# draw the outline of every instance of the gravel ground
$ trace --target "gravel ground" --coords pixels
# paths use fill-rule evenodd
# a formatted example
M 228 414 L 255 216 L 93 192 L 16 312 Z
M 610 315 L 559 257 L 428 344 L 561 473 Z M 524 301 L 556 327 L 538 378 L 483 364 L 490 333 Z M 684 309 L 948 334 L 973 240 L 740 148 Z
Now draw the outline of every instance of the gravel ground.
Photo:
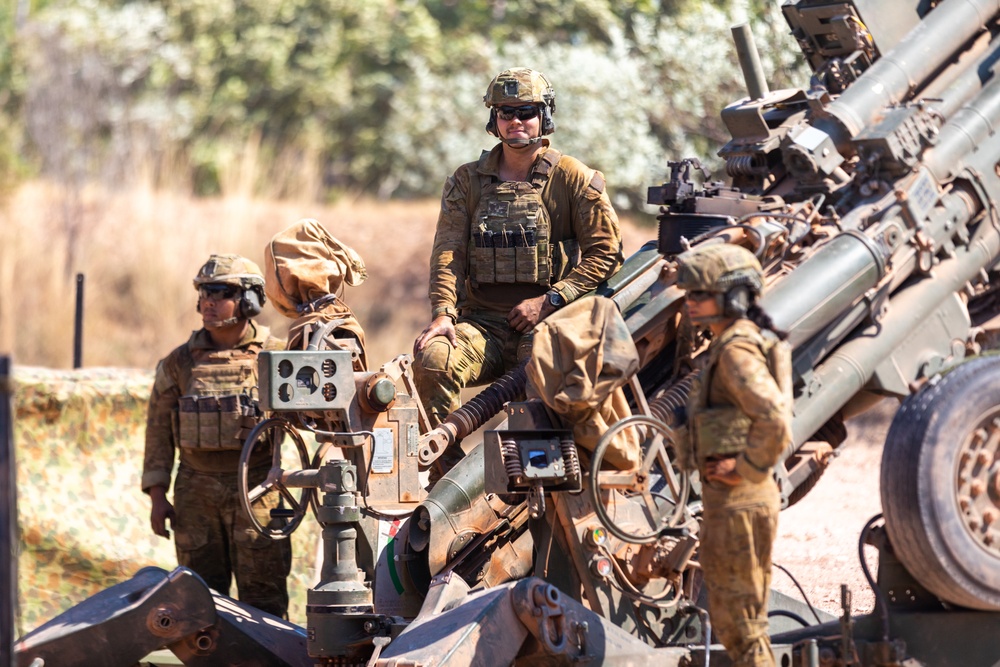
M 774 547 L 773 561 L 791 572 L 815 607 L 839 616 L 841 611 L 840 584 L 847 584 L 852 592 L 854 614 L 868 612 L 874 608 L 874 596 L 863 574 L 858 555 L 858 540 L 863 527 L 871 517 L 881 512 L 879 473 L 884 439 L 897 405 L 895 400 L 887 399 L 868 412 L 848 422 L 848 439 L 839 449 L 840 455 L 834 459 L 815 487 L 798 503 L 782 512 L 779 519 L 779 535 Z M 772 586 L 784 593 L 803 599 L 788 575 L 775 567 Z M 874 547 L 865 547 L 865 555 L 873 577 L 877 569 L 877 553 Z

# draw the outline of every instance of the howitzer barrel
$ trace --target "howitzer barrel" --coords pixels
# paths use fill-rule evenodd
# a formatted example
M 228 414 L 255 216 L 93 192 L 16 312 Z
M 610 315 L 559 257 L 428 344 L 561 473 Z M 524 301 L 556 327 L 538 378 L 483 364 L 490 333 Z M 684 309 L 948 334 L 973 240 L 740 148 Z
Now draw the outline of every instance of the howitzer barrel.
M 915 228 L 908 228 L 903 206 L 895 205 L 888 209 L 885 216 L 864 232 L 852 228 L 835 237 L 781 281 L 768 289 L 762 300 L 762 306 L 778 328 L 788 332 L 788 339 L 794 350 L 794 367 L 797 375 L 802 375 L 820 361 L 876 308 L 877 294 L 889 294 L 902 285 L 916 268 L 931 269 L 933 251 L 949 241 L 959 228 L 964 228 L 982 206 L 968 188 L 956 188 L 941 197 L 939 204 L 922 216 Z M 929 185 L 930 177 L 924 174 L 913 184 L 913 190 L 921 194 Z M 927 247 L 922 250 L 912 242 L 918 228 Z M 897 236 L 891 246 L 885 239 Z
M 777 284 L 765 293 L 761 304 L 778 328 L 789 333 L 789 343 L 794 348 L 812 338 L 879 282 L 885 272 L 885 259 L 871 240 L 860 232 L 848 232 L 832 239 L 812 257 L 797 267 L 793 275 Z
M 944 118 L 949 118 L 963 105 L 976 96 L 992 78 L 992 70 L 1000 56 L 1000 37 L 986 33 L 964 53 L 961 59 L 949 68 L 953 73 L 945 72 L 920 91 L 920 97 L 925 100 L 932 101 L 934 109 Z
M 904 235 L 896 234 L 905 227 L 903 206 L 898 204 L 889 208 L 881 221 L 863 233 L 853 230 L 836 237 L 830 244 L 841 243 L 851 256 L 842 258 L 835 252 L 819 252 L 791 276 L 772 288 L 764 299 L 775 299 L 773 309 L 785 321 L 792 322 L 786 330 L 794 350 L 794 370 L 797 376 L 804 375 L 824 358 L 862 322 L 878 310 L 881 299 L 901 286 L 918 267 L 930 271 L 936 249 L 949 242 L 959 227 L 964 228 L 980 207 L 973 192 L 966 187 L 957 187 L 940 199 L 939 205 L 927 212 L 918 226 L 924 246 L 914 243 L 915 229 Z M 930 186 L 931 178 L 923 171 L 911 186 L 917 200 Z M 835 282 L 846 273 L 854 279 L 854 283 L 841 285 Z M 846 310 L 838 310 L 852 295 L 859 297 Z M 874 264 L 866 264 L 862 247 L 869 251 Z M 887 245 L 886 239 L 899 235 L 894 246 Z M 787 304 L 773 297 L 788 294 Z M 870 283 L 873 272 L 880 278 Z M 863 289 L 867 283 L 873 288 L 869 291 Z M 788 317 L 799 314 L 798 321 Z M 798 273 L 803 266 L 808 270 L 804 273 Z M 851 244 L 841 239 L 853 238 Z
M 827 109 L 830 118 L 818 120 L 816 127 L 829 135 L 840 150 L 886 107 L 906 100 L 908 96 L 926 85 L 929 79 L 978 33 L 983 30 L 984 24 L 1000 10 L 998 0 L 946 0 L 928 14 L 892 51 L 883 55 L 836 100 Z
M 892 270 L 890 291 L 901 284 L 919 263 L 911 239 L 919 230 L 923 241 L 934 251 L 949 240 L 957 226 L 964 226 L 978 207 L 963 189 L 955 189 L 943 196 L 937 209 L 913 215 L 923 204 L 900 204 L 889 208 L 876 226 L 867 226 L 872 208 L 859 206 L 844 218 L 843 225 L 848 231 L 835 237 L 795 270 L 793 275 L 773 286 L 763 298 L 762 305 L 779 328 L 789 332 L 789 343 L 796 349 L 845 315 L 854 320 L 857 313 L 846 314 L 847 308 L 854 304 L 869 290 L 880 284 L 890 265 Z M 989 152 L 981 150 L 983 145 L 1000 124 L 1000 81 L 999 77 L 990 82 L 975 99 L 963 107 L 941 130 L 936 146 L 925 154 L 925 165 L 938 182 L 950 181 L 971 159 L 991 160 Z M 926 172 L 915 176 L 904 188 L 909 199 L 922 201 L 932 196 L 936 187 Z M 982 164 L 979 169 L 993 169 Z M 886 238 L 895 238 L 891 245 Z
M 789 455 L 813 434 L 872 379 L 881 363 L 891 363 L 893 353 L 902 352 L 911 368 L 930 360 L 921 357 L 935 354 L 933 350 L 914 348 L 902 349 L 909 336 L 927 325 L 948 326 L 952 322 L 933 322 L 931 318 L 951 299 L 959 299 L 957 293 L 985 267 L 990 266 L 1000 253 L 1000 234 L 994 225 L 984 223 L 973 240 L 968 245 L 957 248 L 953 256 L 939 263 L 934 269 L 932 279 L 925 279 L 901 290 L 893 296 L 889 313 L 879 322 L 854 335 L 815 370 L 803 395 L 796 401 L 793 425 L 793 443 L 784 455 Z M 1000 140 L 991 141 L 991 151 L 1000 150 Z M 970 325 L 966 322 L 958 328 L 966 331 Z M 906 382 L 916 378 L 904 376 Z
M 988 136 L 1000 129 L 1000 78 L 995 77 L 976 98 L 956 113 L 940 131 L 937 143 L 925 156 L 925 163 L 933 175 L 941 182 L 948 182 L 966 166 L 967 156 L 973 155 Z

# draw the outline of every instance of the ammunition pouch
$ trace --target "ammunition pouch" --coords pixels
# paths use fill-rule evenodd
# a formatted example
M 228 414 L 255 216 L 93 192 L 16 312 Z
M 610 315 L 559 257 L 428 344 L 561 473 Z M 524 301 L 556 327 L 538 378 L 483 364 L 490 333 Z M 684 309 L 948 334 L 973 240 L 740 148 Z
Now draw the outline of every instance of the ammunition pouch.
M 470 256 L 470 275 L 474 285 L 498 283 L 517 283 L 549 286 L 565 278 L 580 262 L 580 247 L 577 239 L 568 239 L 551 244 L 546 240 L 537 240 L 536 227 L 526 227 L 522 224 L 518 224 L 494 234 L 483 226 L 473 234 Z
M 478 188 L 479 198 L 473 211 L 473 225 L 469 241 L 469 280 L 474 287 L 489 284 L 528 284 L 548 287 L 565 277 L 579 262 L 580 253 L 578 240 L 571 239 L 552 244 L 550 237 L 551 224 L 541 194 L 551 171 L 562 155 L 549 149 L 535 167 L 528 182 L 495 182 L 492 176 L 481 174 Z
M 187 395 L 179 398 L 175 422 L 175 440 L 181 448 L 190 449 L 222 451 L 227 450 L 241 450 L 246 437 L 259 420 L 260 412 L 256 401 L 246 394 L 221 396 L 201 396 Z
M 692 432 L 694 448 L 699 465 L 707 460 L 714 457 L 724 457 L 739 454 L 747 448 L 749 432 L 752 423 L 750 418 L 736 406 L 720 406 L 702 409 L 695 415 Z
M 470 241 L 470 277 L 475 285 L 498 283 L 514 283 L 550 285 L 551 261 L 549 255 L 549 225 L 547 215 L 538 194 L 527 182 L 497 184 L 485 192 L 477 212 L 478 225 L 473 229 Z

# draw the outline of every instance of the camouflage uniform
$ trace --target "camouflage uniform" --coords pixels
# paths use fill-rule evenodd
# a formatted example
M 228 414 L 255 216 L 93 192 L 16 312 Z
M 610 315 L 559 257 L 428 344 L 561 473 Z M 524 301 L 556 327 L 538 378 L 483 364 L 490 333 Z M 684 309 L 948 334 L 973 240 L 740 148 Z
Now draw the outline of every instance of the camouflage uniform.
M 446 314 L 456 319 L 457 349 L 443 335 L 432 339 L 418 354 L 414 366 L 418 391 L 426 405 L 433 426 L 460 406 L 460 389 L 493 381 L 529 355 L 531 339 L 508 326 L 506 318 L 511 309 L 524 300 L 540 296 L 552 288 L 568 303 L 593 289 L 622 265 L 621 236 L 616 215 L 605 190 L 603 175 L 571 157 L 559 155 L 545 144 L 536 161 L 531 177 L 540 169 L 550 170 L 541 191 L 541 200 L 550 220 L 549 243 L 554 253 L 574 239 L 579 247 L 579 262 L 551 285 L 518 282 L 478 284 L 470 278 L 470 251 L 474 214 L 483 191 L 482 181 L 499 183 L 501 144 L 477 161 L 463 165 L 446 181 L 432 254 L 430 292 L 433 318 Z M 546 154 L 559 157 L 549 166 Z
M 691 391 L 688 407 L 688 436 L 678 443 L 678 461 L 682 468 L 702 471 L 703 514 L 700 557 L 706 581 L 712 626 L 736 667 L 759 667 L 775 665 L 768 635 L 767 605 L 771 574 L 771 553 L 780 507 L 779 491 L 770 471 L 791 439 L 790 401 L 772 375 L 774 363 L 769 364 L 768 354 L 788 355 L 787 346 L 764 338 L 758 326 L 748 320 L 738 319 L 708 346 L 709 362 Z M 743 479 L 736 487 L 704 479 L 705 463 L 711 458 L 736 456 L 736 470 Z
M 269 335 L 268 329 L 251 321 L 243 338 L 233 350 L 216 350 L 207 329 L 201 329 L 159 363 L 149 404 L 144 463 L 141 485 L 144 493 L 154 486 L 169 487 L 175 449 L 179 450 L 179 466 L 173 494 L 176 517 L 173 524 L 178 562 L 199 574 L 211 588 L 228 595 L 231 578 L 235 576 L 240 599 L 276 616 L 286 617 L 288 603 L 286 581 L 291 565 L 291 546 L 288 540 L 274 541 L 257 533 L 242 508 L 238 496 L 237 475 L 241 444 L 237 439 L 215 451 L 181 445 L 187 436 L 179 426 L 179 412 L 182 396 L 215 396 L 239 393 L 257 384 L 256 356 L 261 350 L 284 350 L 284 341 Z M 270 451 L 258 446 L 250 463 L 248 482 L 251 488 L 264 479 L 270 466 Z M 271 506 L 278 505 L 278 494 L 269 494 Z M 203 379 L 209 373 L 216 382 L 207 384 Z M 257 518 L 265 525 L 269 520 L 263 516 Z M 265 514 L 271 507 L 260 510 Z

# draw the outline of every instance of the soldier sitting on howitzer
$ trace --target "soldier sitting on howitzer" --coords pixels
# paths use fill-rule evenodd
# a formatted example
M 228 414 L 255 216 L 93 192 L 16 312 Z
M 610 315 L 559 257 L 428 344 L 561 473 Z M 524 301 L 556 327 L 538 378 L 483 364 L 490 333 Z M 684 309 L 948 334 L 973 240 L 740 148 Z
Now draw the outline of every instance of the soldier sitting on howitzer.
M 622 247 L 617 218 L 606 192 L 603 174 L 551 148 L 544 136 L 554 132 L 555 92 L 543 74 L 523 67 L 502 71 L 490 83 L 483 101 L 491 111 L 486 130 L 501 141 L 476 161 L 461 166 L 445 183 L 431 261 L 430 296 L 433 319 L 414 342 L 414 379 L 433 428 L 461 405 L 460 389 L 493 382 L 526 358 L 530 350 L 530 330 L 548 315 L 591 290 L 622 266 Z M 457 441 L 438 459 L 432 478 L 452 467 L 463 454 Z
M 756 303 L 763 290 L 762 270 L 756 257 L 742 247 L 726 244 L 687 251 L 678 258 L 678 286 L 687 291 L 685 309 L 694 325 L 710 328 L 713 337 L 707 351 L 708 361 L 691 390 L 687 407 L 687 433 L 678 438 L 677 464 L 686 471 L 698 470 L 702 481 L 703 516 L 700 540 L 700 560 L 706 582 L 712 625 L 736 667 L 762 667 L 775 665 L 768 634 L 767 606 L 771 572 L 771 552 L 777 526 L 781 495 L 770 471 L 791 440 L 791 374 L 788 348 L 766 314 Z
M 288 540 L 274 541 L 254 530 L 239 501 L 237 479 L 239 459 L 245 437 L 258 418 L 258 407 L 251 395 L 257 384 L 257 355 L 263 350 L 283 350 L 285 341 L 271 336 L 268 329 L 250 319 L 260 313 L 265 301 L 263 276 L 256 264 L 238 255 L 212 255 L 195 276 L 194 286 L 198 293 L 197 309 L 205 325 L 159 363 L 149 405 L 142 484 L 142 490 L 151 496 L 151 527 L 155 534 L 169 539 L 168 518 L 174 531 L 178 563 L 193 570 L 213 589 L 227 596 L 234 574 L 240 600 L 281 618 L 287 617 L 288 599 L 286 580 L 291 568 L 291 547 Z M 266 477 L 272 458 L 266 447 L 257 447 L 249 463 L 248 482 L 251 488 Z M 180 458 L 172 504 L 166 499 L 176 449 Z M 276 492 L 257 501 L 268 511 L 281 500 Z

